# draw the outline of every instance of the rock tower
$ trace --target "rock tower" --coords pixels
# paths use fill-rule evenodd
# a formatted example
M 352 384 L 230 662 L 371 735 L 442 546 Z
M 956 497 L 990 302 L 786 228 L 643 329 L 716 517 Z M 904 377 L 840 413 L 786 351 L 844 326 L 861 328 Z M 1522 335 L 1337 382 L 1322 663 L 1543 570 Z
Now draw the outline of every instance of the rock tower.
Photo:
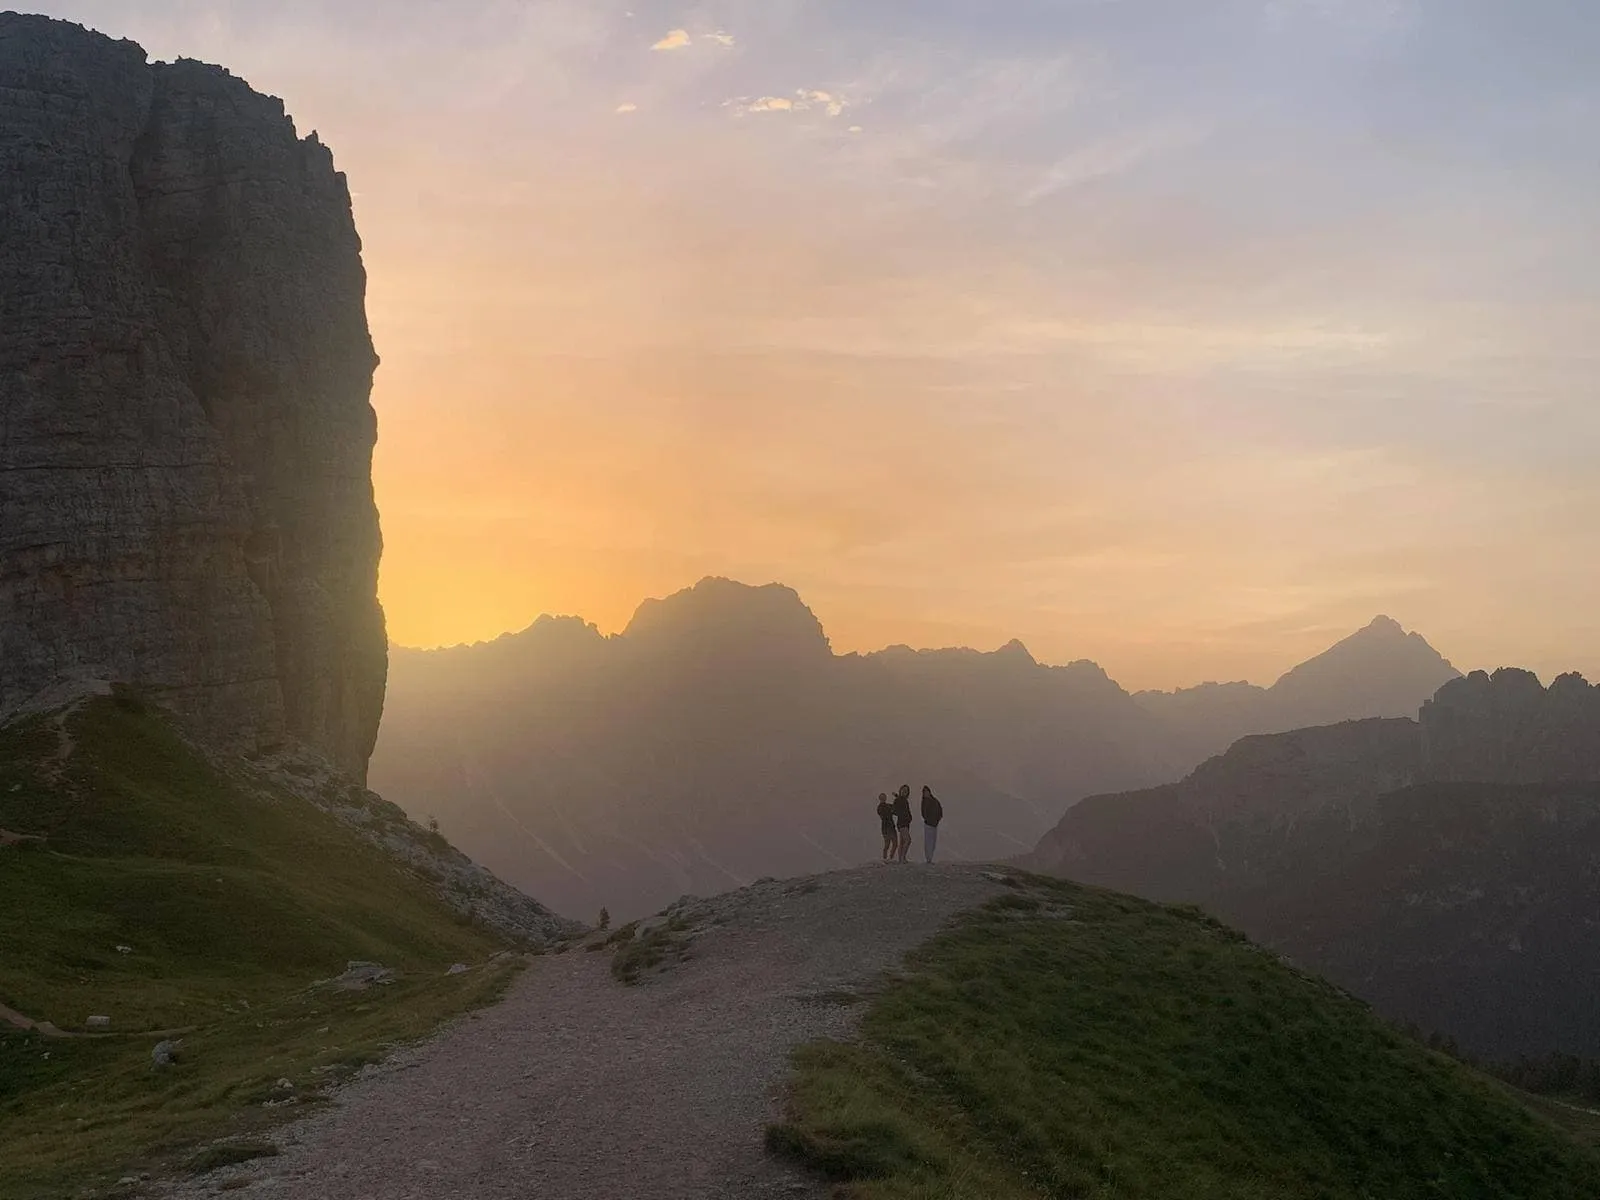
M 363 777 L 382 711 L 388 652 L 375 583 L 381 546 L 369 468 L 377 429 L 369 397 L 376 360 L 364 312 L 365 276 L 346 183 L 317 137 L 299 138 L 282 105 L 219 68 L 191 61 L 150 63 L 141 47 L 46 18 L 0 13 L 0 716 L 51 689 L 89 679 L 125 680 L 179 713 L 205 738 L 245 752 L 299 739 Z

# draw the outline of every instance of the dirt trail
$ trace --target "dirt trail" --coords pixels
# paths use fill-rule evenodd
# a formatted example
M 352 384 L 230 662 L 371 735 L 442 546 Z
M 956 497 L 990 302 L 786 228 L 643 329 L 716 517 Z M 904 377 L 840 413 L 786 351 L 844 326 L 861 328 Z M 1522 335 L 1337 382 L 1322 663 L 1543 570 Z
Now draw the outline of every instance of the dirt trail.
M 868 984 L 955 915 L 1004 890 L 979 867 L 861 867 L 801 881 L 767 882 L 696 905 L 691 958 L 631 988 L 611 978 L 611 953 L 576 950 L 535 960 L 504 1001 L 378 1069 L 342 1093 L 338 1106 L 283 1131 L 282 1155 L 195 1180 L 169 1194 L 176 1198 L 211 1196 L 224 1187 L 273 1200 L 419 1200 L 446 1196 L 456 1200 L 730 1200 L 769 1196 L 822 1197 L 827 1189 L 764 1154 L 763 1128 L 778 1116 L 790 1049 L 813 1038 L 848 1036 L 859 1007 L 839 1003 L 839 994 Z

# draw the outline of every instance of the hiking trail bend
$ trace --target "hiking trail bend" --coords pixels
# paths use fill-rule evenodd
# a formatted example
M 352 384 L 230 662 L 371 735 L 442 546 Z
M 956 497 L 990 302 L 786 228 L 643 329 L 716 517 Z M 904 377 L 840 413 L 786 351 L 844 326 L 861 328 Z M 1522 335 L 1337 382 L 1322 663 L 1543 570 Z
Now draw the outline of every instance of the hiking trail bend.
M 534 959 L 500 1003 L 467 1017 L 368 1072 L 337 1094 L 336 1105 L 277 1132 L 281 1155 L 197 1177 L 166 1193 L 173 1200 L 195 1200 L 228 1192 L 274 1200 L 421 1200 L 447 1196 L 455 1200 L 722 1200 L 827 1196 L 825 1184 L 765 1154 L 765 1125 L 781 1117 L 791 1049 L 813 1039 L 850 1037 L 860 1007 L 840 1000 L 861 990 L 957 915 L 1006 891 L 998 874 L 979 866 L 875 865 L 795 880 L 772 880 L 678 908 L 693 930 L 688 957 L 629 986 L 611 976 L 612 949 L 589 953 L 581 947 Z

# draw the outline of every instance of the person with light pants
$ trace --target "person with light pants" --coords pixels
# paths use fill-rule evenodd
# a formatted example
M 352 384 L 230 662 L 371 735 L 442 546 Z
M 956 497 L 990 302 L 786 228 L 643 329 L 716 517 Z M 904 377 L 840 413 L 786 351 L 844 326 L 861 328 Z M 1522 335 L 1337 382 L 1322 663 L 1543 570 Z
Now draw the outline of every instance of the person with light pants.
M 921 815 L 925 826 L 924 841 L 925 861 L 930 864 L 934 861 L 938 834 L 938 827 L 943 815 L 943 806 L 928 786 L 924 785 L 922 789 L 921 804 Z

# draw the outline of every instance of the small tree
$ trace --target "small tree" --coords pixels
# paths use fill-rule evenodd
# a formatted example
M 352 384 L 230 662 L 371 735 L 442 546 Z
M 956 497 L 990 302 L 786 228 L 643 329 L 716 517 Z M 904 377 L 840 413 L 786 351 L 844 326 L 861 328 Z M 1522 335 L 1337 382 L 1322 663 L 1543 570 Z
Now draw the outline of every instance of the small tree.
M 598 929 L 603 932 L 609 928 L 610 920 L 609 910 L 603 907 L 600 911 L 598 922 Z
M 431 834 L 439 834 L 439 822 L 436 816 L 430 815 L 427 820 L 427 828 Z

